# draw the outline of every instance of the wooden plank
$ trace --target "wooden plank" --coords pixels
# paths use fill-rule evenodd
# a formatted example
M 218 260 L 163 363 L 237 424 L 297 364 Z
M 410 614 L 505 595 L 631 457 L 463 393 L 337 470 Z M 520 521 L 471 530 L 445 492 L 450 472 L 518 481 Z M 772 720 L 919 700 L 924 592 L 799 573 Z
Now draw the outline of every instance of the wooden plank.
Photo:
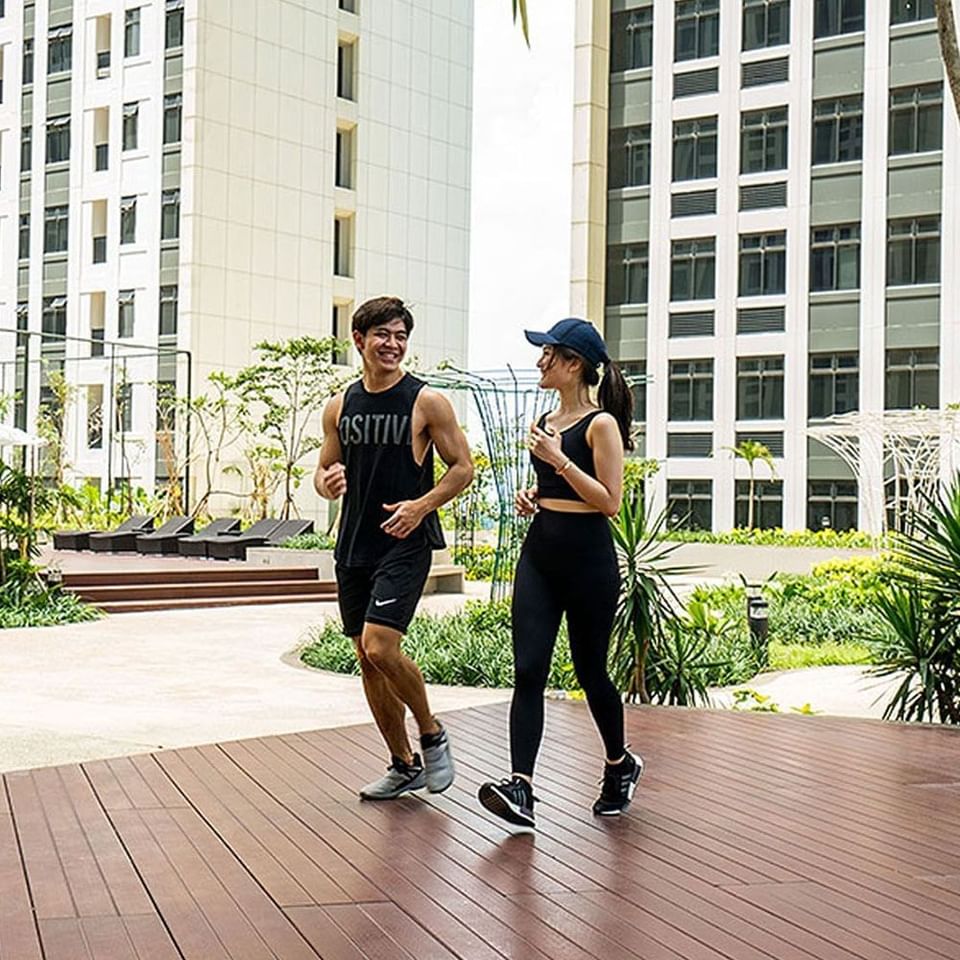
M 360 906 L 389 936 L 419 960 L 456 960 L 456 956 L 430 932 L 416 923 L 394 903 L 365 903 Z
M 68 884 L 54 844 L 32 776 L 29 772 L 5 774 L 11 808 L 36 917 L 40 920 L 76 917 L 76 912 Z
M 39 924 L 44 960 L 94 960 L 87 946 L 79 920 L 75 918 L 60 917 L 56 918 L 40 919 Z
M 0 813 L 0 958 L 15 958 L 19 960 L 41 960 L 41 948 L 12 816 L 8 813 Z M 5 796 L 4 786 L 0 781 L 0 796 Z
M 404 949 L 366 913 L 356 904 L 324 906 L 324 911 L 358 948 L 362 956 L 368 960 L 414 960 L 414 956 Z
M 129 939 L 134 946 L 138 960 L 182 960 L 182 955 L 175 945 L 167 929 L 156 914 L 122 917 Z
M 88 917 L 80 920 L 80 924 L 88 949 L 93 960 L 138 960 L 136 950 L 129 937 L 126 926 L 120 917 Z

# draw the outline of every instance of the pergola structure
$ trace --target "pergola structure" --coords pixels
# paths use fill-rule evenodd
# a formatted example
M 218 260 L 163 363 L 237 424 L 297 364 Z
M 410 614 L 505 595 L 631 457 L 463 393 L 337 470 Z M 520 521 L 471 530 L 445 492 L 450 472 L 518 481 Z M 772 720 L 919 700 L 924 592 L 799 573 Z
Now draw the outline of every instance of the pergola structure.
M 858 481 L 858 490 L 865 513 L 884 531 L 903 528 L 912 512 L 921 508 L 928 497 L 935 495 L 940 484 L 960 468 L 960 408 L 951 407 L 942 410 L 918 409 L 910 410 L 860 411 L 834 416 L 822 423 L 808 428 L 808 434 L 836 453 L 849 467 Z

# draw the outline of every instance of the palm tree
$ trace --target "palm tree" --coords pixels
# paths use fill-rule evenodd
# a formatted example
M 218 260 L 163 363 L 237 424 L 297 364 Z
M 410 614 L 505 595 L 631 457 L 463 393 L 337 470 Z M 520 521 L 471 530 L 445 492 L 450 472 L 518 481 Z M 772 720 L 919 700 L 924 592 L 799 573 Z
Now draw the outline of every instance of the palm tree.
M 767 446 L 760 442 L 748 439 L 743 441 L 734 447 L 722 447 L 733 453 L 735 458 L 744 459 L 748 465 L 749 473 L 748 507 L 747 528 L 753 530 L 754 522 L 755 476 L 756 463 L 763 462 L 769 468 L 771 481 L 776 478 L 775 466 L 772 453 Z
M 958 118 L 960 118 L 960 48 L 958 44 L 957 32 L 953 9 L 953 0 L 935 0 L 935 6 L 942 57 Z

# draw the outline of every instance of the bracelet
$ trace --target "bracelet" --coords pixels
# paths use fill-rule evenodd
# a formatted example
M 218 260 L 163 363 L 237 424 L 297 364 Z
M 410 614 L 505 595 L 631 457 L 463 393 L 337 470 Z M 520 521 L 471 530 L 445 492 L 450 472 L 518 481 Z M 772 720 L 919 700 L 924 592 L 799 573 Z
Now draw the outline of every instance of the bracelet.
M 556 474 L 559 475 L 563 474 L 567 469 L 573 465 L 573 460 L 568 457 L 564 464 L 555 470 Z

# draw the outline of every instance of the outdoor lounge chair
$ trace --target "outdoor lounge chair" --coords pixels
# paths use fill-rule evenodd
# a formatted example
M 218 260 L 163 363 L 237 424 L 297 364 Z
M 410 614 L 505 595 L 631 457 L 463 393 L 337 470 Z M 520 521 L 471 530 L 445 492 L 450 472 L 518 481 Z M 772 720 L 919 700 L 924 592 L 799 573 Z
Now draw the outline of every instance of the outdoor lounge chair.
M 140 533 L 152 529 L 153 519 L 147 516 L 132 516 L 122 523 L 113 531 L 86 530 L 74 531 L 59 531 L 54 533 L 53 544 L 55 550 L 83 550 L 90 549 L 90 537 L 96 535 L 113 535 L 131 533 Z
M 207 557 L 207 544 L 212 540 L 222 536 L 237 536 L 240 531 L 240 519 L 231 517 L 214 519 L 198 533 L 180 538 L 177 542 L 177 552 L 182 556 L 188 556 Z
M 148 516 L 133 517 L 114 531 L 106 532 L 95 532 L 90 534 L 88 539 L 89 549 L 95 552 L 116 552 L 135 551 L 137 537 L 144 533 L 152 531 L 154 522 L 153 518 Z
M 277 521 L 274 529 L 267 531 L 256 531 L 257 523 L 239 536 L 222 538 L 208 543 L 208 556 L 217 559 L 245 559 L 247 548 L 271 545 L 278 545 L 293 536 L 312 531 L 313 524 L 310 520 L 295 519 L 297 520 Z
M 178 539 L 193 533 L 194 527 L 194 518 L 183 516 L 177 516 L 169 519 L 156 531 L 138 536 L 135 543 L 137 552 L 143 554 L 178 554 Z

